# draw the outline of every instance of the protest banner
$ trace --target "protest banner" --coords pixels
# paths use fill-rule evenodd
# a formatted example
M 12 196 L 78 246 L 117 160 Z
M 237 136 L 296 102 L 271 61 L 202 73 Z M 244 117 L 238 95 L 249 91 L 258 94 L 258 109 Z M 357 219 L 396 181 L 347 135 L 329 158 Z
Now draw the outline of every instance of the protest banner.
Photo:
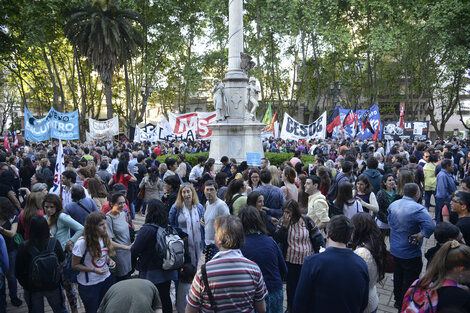
M 35 119 L 25 105 L 24 110 L 25 115 L 24 119 L 25 139 L 32 142 L 39 142 L 48 140 L 51 138 L 66 140 L 79 140 L 79 127 L 78 110 L 70 113 L 62 113 L 57 111 L 53 108 L 51 108 L 46 116 L 41 119 Z
M 325 111 L 316 121 L 308 125 L 305 125 L 298 122 L 286 113 L 284 113 L 284 118 L 280 136 L 280 138 L 285 140 L 316 139 L 325 139 L 326 135 L 326 124 L 327 116 Z
M 384 127 L 383 131 L 384 139 L 397 141 L 399 139 L 409 139 L 412 141 L 427 140 L 429 132 L 429 121 L 416 121 L 414 122 L 403 122 L 404 129 L 400 127 L 400 122 L 384 122 Z
M 360 140 L 365 140 L 373 137 L 377 127 L 380 127 L 378 140 L 382 140 L 382 136 L 383 122 L 379 126 L 380 117 L 380 113 L 377 105 L 373 105 L 369 110 L 356 110 L 358 117 L 359 122 L 363 116 L 368 111 L 369 116 L 368 117 L 371 127 L 374 132 L 372 132 L 370 128 L 363 129 L 359 123 L 356 129 L 354 124 L 350 124 L 343 127 L 343 123 L 346 116 L 351 110 L 338 107 L 341 120 L 341 125 L 333 128 L 332 137 L 334 139 L 341 139 L 356 138 L 356 137 Z
M 95 120 L 89 117 L 89 131 L 90 135 L 94 140 L 107 139 L 111 138 L 111 140 L 113 136 L 119 135 L 119 119 L 117 115 L 111 119 L 103 121 Z
M 207 126 L 216 122 L 216 112 L 192 112 L 190 113 L 185 113 L 181 114 L 171 113 L 169 115 L 169 124 L 171 128 L 172 132 L 177 138 L 181 138 L 189 140 L 202 139 L 209 139 L 212 133 L 212 132 Z

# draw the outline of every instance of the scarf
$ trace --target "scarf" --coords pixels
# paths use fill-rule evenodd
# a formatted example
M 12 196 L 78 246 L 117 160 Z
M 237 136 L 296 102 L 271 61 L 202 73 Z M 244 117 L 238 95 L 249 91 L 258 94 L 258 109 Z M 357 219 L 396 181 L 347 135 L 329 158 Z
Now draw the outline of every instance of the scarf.
M 191 259 L 191 263 L 196 267 L 201 253 L 201 242 L 200 219 L 196 205 L 193 205 L 190 211 L 184 204 L 182 212 L 186 221 L 187 228 L 188 234 L 188 244 L 189 254 Z

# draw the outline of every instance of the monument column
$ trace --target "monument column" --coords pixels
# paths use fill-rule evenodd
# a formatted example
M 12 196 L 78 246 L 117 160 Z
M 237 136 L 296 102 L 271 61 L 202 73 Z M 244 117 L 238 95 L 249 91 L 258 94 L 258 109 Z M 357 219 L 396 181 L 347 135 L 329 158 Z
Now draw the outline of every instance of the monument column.
M 229 47 L 228 72 L 241 72 L 240 65 L 241 60 L 240 57 L 240 53 L 243 52 L 244 37 L 243 36 L 243 0 L 229 0 Z M 230 76 L 227 72 L 227 77 Z

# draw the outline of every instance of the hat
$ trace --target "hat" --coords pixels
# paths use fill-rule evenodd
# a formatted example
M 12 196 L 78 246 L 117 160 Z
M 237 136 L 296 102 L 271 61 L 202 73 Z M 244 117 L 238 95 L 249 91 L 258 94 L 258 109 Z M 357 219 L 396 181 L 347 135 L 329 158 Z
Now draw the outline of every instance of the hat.
M 47 191 L 48 187 L 47 184 L 43 183 L 37 183 L 32 186 L 31 192 L 40 192 L 44 190 L 45 188 Z
M 127 192 L 127 190 L 124 184 L 117 183 L 112 186 L 112 192 L 123 192 L 121 193 Z

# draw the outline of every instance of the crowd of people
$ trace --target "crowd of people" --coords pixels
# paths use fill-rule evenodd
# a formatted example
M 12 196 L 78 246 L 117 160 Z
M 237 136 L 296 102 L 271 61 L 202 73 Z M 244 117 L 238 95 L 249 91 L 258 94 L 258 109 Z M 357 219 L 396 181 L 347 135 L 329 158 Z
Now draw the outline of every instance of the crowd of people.
M 29 312 L 44 312 L 44 297 L 54 312 L 68 312 L 65 299 L 71 312 L 78 312 L 78 296 L 82 301 L 87 312 L 173 312 L 174 307 L 177 312 L 284 312 L 284 290 L 287 296 L 287 312 L 377 312 L 379 301 L 377 285 L 383 281 L 386 273 L 393 273 L 393 295 L 398 312 L 470 312 L 470 213 L 470 153 L 467 142 L 449 138 L 432 142 L 399 141 L 388 147 L 384 142 L 345 140 L 314 140 L 297 142 L 269 139 L 264 141 L 265 150 L 273 152 L 295 152 L 293 158 L 278 165 L 271 165 L 267 158 L 261 159 L 261 166 L 251 166 L 226 156 L 217 161 L 200 154 L 196 164 L 187 163 L 185 155 L 209 150 L 208 142 L 125 143 L 79 144 L 64 144 L 65 165 L 58 194 L 54 193 L 54 169 L 58 147 L 45 144 L 29 144 L 18 150 L 0 152 L 0 312 L 7 312 L 7 293 L 13 306 L 26 306 Z M 437 245 L 423 252 L 423 240 L 434 235 Z M 314 155 L 315 162 L 307 165 L 301 161 L 304 154 Z M 146 221 L 139 230 L 133 225 L 137 214 Z M 422 277 L 423 253 L 428 264 Z M 167 154 L 171 154 L 161 163 L 156 158 Z M 25 294 L 19 295 L 17 281 L 23 288 Z M 175 301 L 170 297 L 173 283 L 176 297 Z M 183 246 L 181 254 L 176 249 L 179 243 Z

